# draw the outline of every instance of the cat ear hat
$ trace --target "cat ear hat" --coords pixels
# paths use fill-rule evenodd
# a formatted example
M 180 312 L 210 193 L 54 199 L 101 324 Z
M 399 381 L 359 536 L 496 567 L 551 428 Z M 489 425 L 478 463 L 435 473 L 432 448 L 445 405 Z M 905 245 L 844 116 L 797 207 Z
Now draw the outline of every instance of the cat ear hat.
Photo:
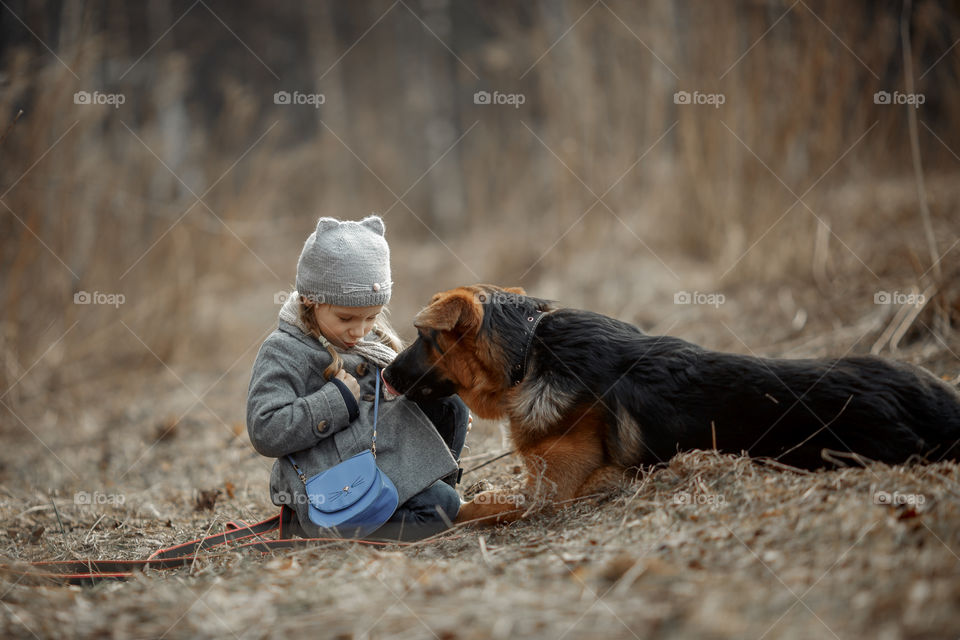
M 385 225 L 380 216 L 372 215 L 360 221 L 342 221 L 328 217 L 320 217 L 315 231 L 306 240 L 297 265 L 296 287 L 299 294 L 316 303 L 348 307 L 361 307 L 385 305 L 389 302 L 392 288 L 389 247 L 384 237 Z

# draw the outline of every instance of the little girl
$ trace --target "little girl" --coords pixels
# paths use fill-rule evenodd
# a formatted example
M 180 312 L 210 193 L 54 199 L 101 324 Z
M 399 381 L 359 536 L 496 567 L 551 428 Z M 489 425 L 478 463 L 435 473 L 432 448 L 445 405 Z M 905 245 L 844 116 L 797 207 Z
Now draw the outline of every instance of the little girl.
M 247 432 L 257 452 L 277 459 L 272 470 L 270 487 L 273 504 L 291 506 L 296 515 L 291 530 L 307 538 L 328 535 L 311 522 L 303 483 L 287 456 L 291 455 L 308 478 L 370 448 L 374 426 L 374 400 L 378 371 L 390 363 L 402 345 L 382 315 L 392 293 L 388 244 L 384 237 L 384 222 L 375 215 L 358 222 L 320 218 L 315 231 L 307 238 L 297 265 L 296 288 L 281 309 L 278 328 L 263 342 L 254 365 L 247 401 Z M 381 395 L 376 431 L 376 464 L 396 485 L 400 506 L 376 536 L 409 538 L 435 534 L 455 519 L 461 502 L 455 488 L 458 464 L 470 417 L 466 407 L 457 396 L 419 405 L 402 397 L 390 400 Z

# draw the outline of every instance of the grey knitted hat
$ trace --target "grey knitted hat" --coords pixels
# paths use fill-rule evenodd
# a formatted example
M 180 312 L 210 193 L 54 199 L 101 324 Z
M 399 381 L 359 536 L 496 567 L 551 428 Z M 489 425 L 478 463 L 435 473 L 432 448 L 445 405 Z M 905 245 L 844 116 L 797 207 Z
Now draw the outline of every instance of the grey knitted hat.
M 359 222 L 343 221 L 328 217 L 320 218 L 315 231 L 306 240 L 297 265 L 296 286 L 298 293 L 315 302 L 351 307 L 386 305 L 390 298 L 392 288 L 389 247 L 384 237 L 385 225 L 379 216 L 371 215 Z

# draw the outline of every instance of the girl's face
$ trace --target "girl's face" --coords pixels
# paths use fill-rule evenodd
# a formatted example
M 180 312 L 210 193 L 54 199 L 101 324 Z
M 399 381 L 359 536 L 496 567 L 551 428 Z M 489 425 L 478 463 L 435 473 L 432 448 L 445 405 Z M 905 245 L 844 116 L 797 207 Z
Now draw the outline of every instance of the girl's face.
M 344 307 L 327 304 L 319 304 L 314 306 L 315 317 L 323 336 L 337 347 L 347 349 L 351 348 L 372 330 L 378 316 L 383 309 L 383 305 L 364 307 Z

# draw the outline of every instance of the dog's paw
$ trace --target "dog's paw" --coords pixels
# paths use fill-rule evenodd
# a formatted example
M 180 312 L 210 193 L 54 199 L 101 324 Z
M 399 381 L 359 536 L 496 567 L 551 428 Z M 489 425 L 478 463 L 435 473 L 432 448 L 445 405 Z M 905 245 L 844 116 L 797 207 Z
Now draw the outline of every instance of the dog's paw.
M 465 523 L 481 525 L 492 525 L 510 522 L 521 516 L 527 499 L 523 495 L 506 493 L 502 491 L 493 490 L 479 493 L 469 502 L 462 505 L 457 517 L 457 523 Z
M 483 492 L 492 490 L 494 489 L 494 485 L 488 481 L 484 480 L 480 480 L 471 485 L 464 490 L 463 493 L 465 499 L 469 500 L 473 498 L 477 495 Z

